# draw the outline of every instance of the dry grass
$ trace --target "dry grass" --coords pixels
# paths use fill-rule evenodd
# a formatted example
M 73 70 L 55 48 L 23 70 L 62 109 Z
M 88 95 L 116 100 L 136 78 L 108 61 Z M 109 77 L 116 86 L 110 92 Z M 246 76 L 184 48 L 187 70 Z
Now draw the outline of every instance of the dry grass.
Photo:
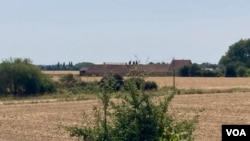
M 70 74 L 79 75 L 79 71 L 42 71 L 43 74 L 50 75 L 61 75 Z
M 84 101 L 58 102 L 29 104 L 25 103 L 21 104 L 4 105 L 0 105 L 0 140 L 13 141 L 24 141 L 22 140 L 33 141 L 47 140 L 54 141 L 70 141 L 77 140 L 74 138 L 70 138 L 68 133 L 58 127 L 65 125 L 73 125 L 88 122 L 81 119 L 82 111 L 85 111 L 90 116 L 92 113 L 92 107 L 98 104 L 98 100 L 86 100 Z M 228 94 L 224 94 L 214 94 L 192 95 L 176 95 L 171 103 L 169 112 L 176 116 L 176 119 L 193 117 L 195 115 L 199 114 L 199 121 L 194 134 L 196 141 L 216 141 L 221 140 L 221 124 L 250 124 L 250 108 L 249 110 L 250 102 L 249 93 L 242 93 Z
M 178 88 L 185 88 L 204 89 L 212 89 L 216 88 L 221 89 L 226 88 L 224 89 L 231 88 L 250 88 L 250 77 L 244 78 L 234 78 L 216 77 L 176 77 L 175 80 L 177 89 Z M 166 86 L 173 86 L 173 78 L 171 77 L 148 77 L 147 80 L 154 81 L 156 81 L 159 86 L 161 87 Z
M 81 77 L 82 82 L 83 81 L 90 82 L 96 81 L 100 81 L 102 77 L 92 77 L 85 76 Z

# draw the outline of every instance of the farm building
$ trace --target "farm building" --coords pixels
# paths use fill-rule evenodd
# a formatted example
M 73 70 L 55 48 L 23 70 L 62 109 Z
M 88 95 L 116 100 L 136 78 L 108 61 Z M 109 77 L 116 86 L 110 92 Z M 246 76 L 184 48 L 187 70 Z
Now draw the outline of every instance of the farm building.
M 86 69 L 81 69 L 80 71 L 80 75 L 93 76 L 103 76 L 105 74 L 117 74 L 124 75 L 129 72 L 127 71 L 130 70 L 131 66 L 127 65 L 123 65 L 109 64 L 94 64 L 90 66 Z
M 101 64 L 94 64 L 90 66 L 87 68 L 82 68 L 80 71 L 80 75 L 83 76 L 102 76 L 106 74 L 110 74 L 108 75 L 115 74 L 126 75 L 133 70 L 139 72 L 143 72 L 150 76 L 163 76 L 172 75 L 173 70 L 183 66 L 192 64 L 191 60 L 172 60 L 171 64 L 145 64 L 147 65 L 141 64 L 136 64 L 132 65 L 124 64 L 113 64 L 109 63 L 108 65 L 107 63 Z

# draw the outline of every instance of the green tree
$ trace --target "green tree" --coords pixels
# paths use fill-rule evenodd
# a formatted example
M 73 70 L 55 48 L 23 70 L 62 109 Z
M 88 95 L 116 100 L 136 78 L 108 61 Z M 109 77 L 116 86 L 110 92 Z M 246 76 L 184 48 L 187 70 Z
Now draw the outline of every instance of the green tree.
M 184 66 L 180 68 L 179 68 L 178 72 L 179 70 L 179 75 L 182 76 L 186 77 L 189 76 L 189 66 Z
M 214 77 L 219 76 L 218 72 L 216 71 L 206 70 L 202 70 L 202 76 L 205 77 Z
M 227 77 L 236 77 L 237 75 L 236 69 L 234 65 L 228 65 L 226 66 L 225 75 Z
M 63 63 L 62 68 L 62 70 L 66 70 L 66 66 L 64 61 Z
M 246 77 L 247 75 L 247 69 L 243 67 L 239 67 L 237 70 L 237 72 L 238 76 L 242 77 Z
M 184 66 L 180 68 L 179 68 L 178 72 L 179 70 L 179 75 L 182 76 L 189 76 L 193 77 L 197 76 L 201 76 L 202 74 L 201 66 L 195 63 L 194 64 L 186 66 Z
M 190 76 L 201 76 L 201 67 L 197 64 L 194 64 L 190 65 L 190 71 L 189 69 Z
M 48 91 L 52 91 L 56 90 L 51 80 L 49 80 L 46 76 L 42 74 L 40 69 L 36 66 L 31 64 L 31 60 L 27 59 L 21 59 L 19 58 L 15 59 L 11 59 L 3 61 L 0 65 L 0 84 L 1 84 L 0 88 L 0 92 L 4 94 L 10 93 L 14 95 L 15 96 L 23 94 L 26 95 L 39 93 Z
M 60 70 L 61 67 L 59 66 L 61 66 L 60 63 L 61 62 L 58 62 L 56 68 L 56 70 Z
M 242 39 L 237 42 L 231 45 L 225 55 L 222 56 L 219 62 L 219 66 L 220 65 L 226 66 L 225 67 L 229 65 L 233 65 L 237 70 L 239 66 L 244 67 L 250 68 L 250 39 Z

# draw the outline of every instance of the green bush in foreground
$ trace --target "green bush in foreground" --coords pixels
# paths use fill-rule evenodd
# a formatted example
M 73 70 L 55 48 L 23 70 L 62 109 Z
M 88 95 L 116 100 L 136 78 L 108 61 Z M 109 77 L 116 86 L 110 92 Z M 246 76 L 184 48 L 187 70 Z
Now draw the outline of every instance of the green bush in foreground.
M 89 125 L 66 127 L 67 131 L 69 131 L 71 136 L 75 136 L 79 137 L 83 140 L 94 141 L 144 141 L 153 141 L 157 140 L 162 141 L 177 141 L 184 140 L 189 141 L 193 140 L 192 135 L 194 128 L 195 119 L 193 120 L 175 121 L 171 116 L 167 114 L 168 105 L 173 98 L 175 93 L 175 88 L 168 91 L 163 101 L 160 101 L 156 104 L 152 102 L 152 95 L 144 93 L 144 89 L 138 89 L 137 79 L 131 79 L 126 84 L 129 94 L 124 94 L 120 98 L 118 103 L 114 103 L 110 101 L 110 96 L 113 90 L 108 80 L 104 87 L 103 91 L 100 96 L 101 104 L 100 108 L 95 107 L 93 110 L 95 119 L 94 124 Z M 89 121 L 88 117 L 85 114 L 85 121 Z

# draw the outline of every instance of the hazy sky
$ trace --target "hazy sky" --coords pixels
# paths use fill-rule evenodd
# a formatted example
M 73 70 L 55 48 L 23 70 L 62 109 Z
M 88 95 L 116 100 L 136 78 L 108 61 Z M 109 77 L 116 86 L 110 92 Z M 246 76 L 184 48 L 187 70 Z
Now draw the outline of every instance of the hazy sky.
M 58 61 L 65 62 L 73 61 L 75 63 L 87 61 L 95 63 L 112 62 L 127 62 L 130 60 L 135 60 L 135 54 L 142 64 L 147 61 L 158 62 L 170 62 L 173 58 L 180 59 L 191 59 L 193 62 L 200 63 L 204 62 L 217 63 L 222 55 L 227 51 L 229 46 L 241 39 L 250 38 L 250 0 L 0 0 L 0 60 L 14 57 L 30 58 L 34 64 L 56 64 Z

